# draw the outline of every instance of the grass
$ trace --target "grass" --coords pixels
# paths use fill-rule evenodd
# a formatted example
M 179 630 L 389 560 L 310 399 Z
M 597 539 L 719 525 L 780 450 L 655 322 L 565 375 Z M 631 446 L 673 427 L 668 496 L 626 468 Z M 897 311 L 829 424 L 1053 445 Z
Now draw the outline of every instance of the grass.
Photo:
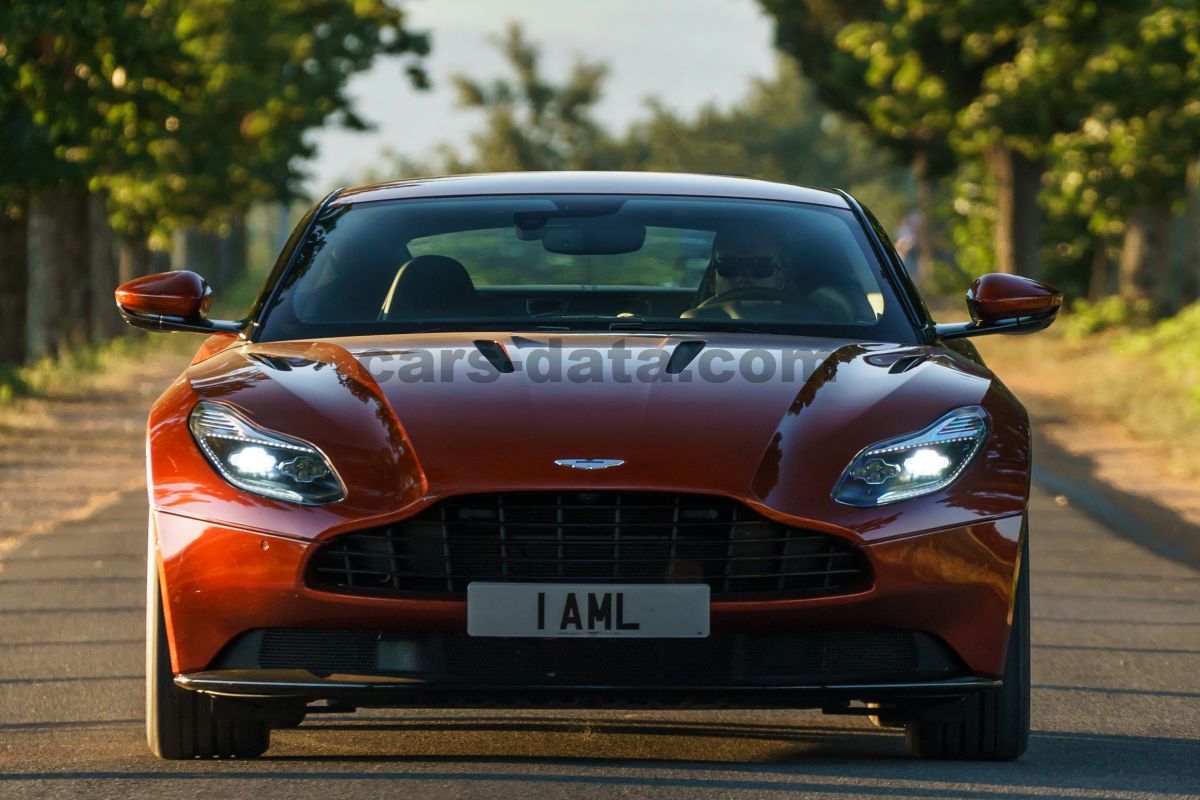
M 22 398 L 44 398 L 71 394 L 88 389 L 120 384 L 129 379 L 148 360 L 165 355 L 182 355 L 195 350 L 199 343 L 199 337 L 182 335 L 154 336 L 131 333 L 101 344 L 80 346 L 20 367 L 6 366 L 0 370 L 0 406 L 10 405 Z
M 1200 304 L 1191 305 L 1175 316 L 1156 322 L 1149 322 L 1135 309 L 1131 314 L 1114 309 L 1111 302 L 1103 309 L 1079 305 L 1064 314 L 1050 330 L 1030 336 L 990 336 L 975 340 L 990 367 L 1019 395 L 1035 395 L 1047 398 L 1088 416 L 1118 422 L 1136 436 L 1161 447 L 1168 472 L 1183 477 L 1200 476 Z
M 131 328 L 123 335 L 103 343 L 75 347 L 24 366 L 0 365 L 0 423 L 19 426 L 30 410 L 14 408 L 24 398 L 50 398 L 83 392 L 88 390 L 122 386 L 134 381 L 146 362 L 157 358 L 180 357 L 193 353 L 202 341 L 201 335 L 179 333 L 165 334 L 142 333 Z M 212 317 L 217 318 L 239 318 L 244 314 L 264 281 L 264 271 L 252 270 L 231 287 L 216 294 Z

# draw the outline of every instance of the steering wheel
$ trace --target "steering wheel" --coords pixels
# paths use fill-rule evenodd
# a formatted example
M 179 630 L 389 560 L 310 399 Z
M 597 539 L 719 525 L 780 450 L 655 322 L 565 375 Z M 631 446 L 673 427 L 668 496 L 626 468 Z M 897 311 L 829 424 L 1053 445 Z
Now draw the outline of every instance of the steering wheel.
M 720 294 L 715 295 L 701 302 L 696 308 L 702 308 L 727 302 L 744 301 L 761 301 L 790 302 L 794 300 L 792 295 L 780 289 L 758 286 L 747 286 L 734 288 Z

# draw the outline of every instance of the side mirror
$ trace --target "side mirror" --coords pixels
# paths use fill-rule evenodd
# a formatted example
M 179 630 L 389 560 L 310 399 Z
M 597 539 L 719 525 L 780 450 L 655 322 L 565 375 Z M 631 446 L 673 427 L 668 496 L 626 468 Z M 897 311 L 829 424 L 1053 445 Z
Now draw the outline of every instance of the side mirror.
M 1063 296 L 1061 291 L 1045 283 L 1017 275 L 1001 273 L 989 273 L 975 280 L 965 296 L 972 322 L 939 324 L 934 327 L 939 338 L 953 338 L 994 333 L 1023 334 L 1043 330 L 1053 323 L 1062 304 Z
M 245 327 L 243 322 L 206 319 L 212 292 L 204 278 L 190 271 L 171 271 L 137 278 L 119 286 L 115 292 L 117 307 L 123 318 L 134 327 L 159 331 L 183 331 L 205 333 L 238 333 Z

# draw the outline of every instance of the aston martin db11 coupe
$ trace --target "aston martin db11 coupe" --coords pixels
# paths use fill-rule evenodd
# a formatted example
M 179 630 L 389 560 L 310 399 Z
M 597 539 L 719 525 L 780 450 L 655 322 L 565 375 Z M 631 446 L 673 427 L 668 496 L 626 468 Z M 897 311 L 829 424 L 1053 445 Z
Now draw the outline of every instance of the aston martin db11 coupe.
M 307 714 L 375 707 L 516 707 L 813 708 L 905 729 L 911 752 L 927 758 L 1013 759 L 1025 750 L 1029 726 L 1029 425 L 1025 409 L 983 363 L 968 336 L 1042 330 L 1057 314 L 1062 294 L 1045 284 L 1007 274 L 985 274 L 966 293 L 969 321 L 935 324 L 883 229 L 849 194 L 737 178 L 640 173 L 530 173 L 450 177 L 335 191 L 309 211 L 286 243 L 258 300 L 242 321 L 208 319 L 210 288 L 198 274 L 182 270 L 137 278 L 115 292 L 120 313 L 137 328 L 209 334 L 187 369 L 154 404 L 148 423 L 147 729 L 150 748 L 162 758 L 252 757 L 267 751 L 270 729 L 298 725 Z

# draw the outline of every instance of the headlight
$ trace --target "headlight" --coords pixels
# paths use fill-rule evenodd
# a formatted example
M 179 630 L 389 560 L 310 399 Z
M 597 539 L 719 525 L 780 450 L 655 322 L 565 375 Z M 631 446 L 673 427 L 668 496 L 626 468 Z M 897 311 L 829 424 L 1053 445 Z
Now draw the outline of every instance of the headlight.
M 325 504 L 344 499 L 344 487 L 329 461 L 316 447 L 303 441 L 257 427 L 229 407 L 214 403 L 200 402 L 190 414 L 189 426 L 194 438 L 209 462 L 228 482 L 241 489 L 276 499 L 309 505 Z
M 956 410 L 944 416 L 925 430 L 875 444 L 859 453 L 842 475 L 833 493 L 833 498 L 840 503 L 861 507 L 877 506 L 937 491 L 950 484 L 967 466 L 986 440 L 989 427 L 987 414 L 981 407 L 973 406 Z

